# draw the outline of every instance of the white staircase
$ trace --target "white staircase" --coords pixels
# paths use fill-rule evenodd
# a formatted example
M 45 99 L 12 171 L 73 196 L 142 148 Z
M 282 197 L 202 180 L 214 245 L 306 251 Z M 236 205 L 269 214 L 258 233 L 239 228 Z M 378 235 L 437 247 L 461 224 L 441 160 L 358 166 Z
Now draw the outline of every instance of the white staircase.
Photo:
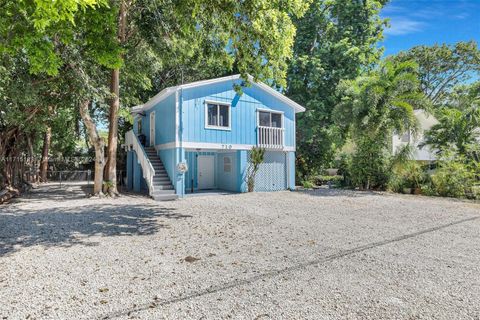
M 174 200 L 178 198 L 175 192 L 174 187 L 171 182 L 161 160 L 156 152 L 155 148 L 151 147 L 146 147 L 145 150 L 148 158 L 154 169 L 155 173 L 152 180 L 153 191 L 150 195 L 156 200 L 162 201 L 169 200 Z
M 149 189 L 149 195 L 158 201 L 173 200 L 177 199 L 178 197 L 170 180 L 161 160 L 158 155 L 154 147 L 149 147 L 143 148 L 134 132 L 131 130 L 126 133 L 125 140 L 126 146 L 136 152 L 138 162 L 142 168 L 143 176 Z

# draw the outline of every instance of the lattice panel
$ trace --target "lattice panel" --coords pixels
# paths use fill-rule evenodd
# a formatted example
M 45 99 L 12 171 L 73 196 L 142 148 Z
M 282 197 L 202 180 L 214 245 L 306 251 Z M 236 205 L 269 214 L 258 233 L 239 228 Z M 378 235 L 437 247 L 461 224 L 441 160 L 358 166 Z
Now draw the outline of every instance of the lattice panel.
M 278 191 L 287 189 L 287 175 L 286 152 L 265 152 L 264 162 L 260 166 L 255 179 L 255 191 Z M 248 151 L 247 158 L 249 162 L 248 165 L 250 165 L 250 151 Z

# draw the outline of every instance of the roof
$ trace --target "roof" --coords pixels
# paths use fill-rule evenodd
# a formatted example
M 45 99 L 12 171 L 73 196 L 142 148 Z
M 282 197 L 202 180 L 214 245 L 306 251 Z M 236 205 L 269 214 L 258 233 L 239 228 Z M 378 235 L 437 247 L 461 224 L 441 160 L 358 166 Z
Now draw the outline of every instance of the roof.
M 130 109 L 132 113 L 139 113 L 147 110 L 151 108 L 155 105 L 180 89 L 184 89 L 196 87 L 228 81 L 236 80 L 242 78 L 239 74 L 230 76 L 212 79 L 193 82 L 181 85 L 166 88 L 153 97 L 147 102 L 145 104 L 136 106 Z M 253 85 L 262 90 L 277 98 L 288 105 L 294 109 L 296 113 L 305 111 L 305 108 L 269 86 L 262 82 L 258 82 L 254 81 L 253 77 L 249 75 L 248 79 Z

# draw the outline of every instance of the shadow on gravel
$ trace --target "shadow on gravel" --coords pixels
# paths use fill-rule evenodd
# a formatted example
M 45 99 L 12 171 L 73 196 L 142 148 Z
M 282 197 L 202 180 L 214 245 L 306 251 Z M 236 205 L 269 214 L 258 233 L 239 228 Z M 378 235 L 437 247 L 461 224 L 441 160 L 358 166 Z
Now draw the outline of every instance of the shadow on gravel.
M 94 246 L 98 244 L 87 240 L 92 236 L 103 236 L 107 237 L 118 236 L 134 236 L 150 235 L 169 225 L 164 223 L 161 219 L 184 219 L 192 216 L 175 213 L 175 209 L 165 208 L 150 204 L 140 205 L 116 205 L 100 204 L 98 205 L 88 205 L 70 208 L 55 208 L 26 210 L 22 209 L 4 210 L 0 211 L 0 257 L 7 254 L 35 245 L 67 247 L 78 245 Z

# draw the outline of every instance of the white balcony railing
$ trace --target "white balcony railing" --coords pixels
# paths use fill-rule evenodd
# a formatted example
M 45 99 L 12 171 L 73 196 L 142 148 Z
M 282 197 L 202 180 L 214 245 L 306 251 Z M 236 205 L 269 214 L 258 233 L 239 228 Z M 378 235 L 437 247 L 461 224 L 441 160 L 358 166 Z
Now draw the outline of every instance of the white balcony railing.
M 271 149 L 283 148 L 284 144 L 284 128 L 271 127 L 259 126 L 257 128 L 257 145 L 264 148 Z
M 131 148 L 136 153 L 138 162 L 142 168 L 143 176 L 145 180 L 149 190 L 149 195 L 152 195 L 154 190 L 153 183 L 153 178 L 155 174 L 155 171 L 144 150 L 140 142 L 134 132 L 131 130 L 126 133 L 125 138 L 125 143 L 127 148 Z

